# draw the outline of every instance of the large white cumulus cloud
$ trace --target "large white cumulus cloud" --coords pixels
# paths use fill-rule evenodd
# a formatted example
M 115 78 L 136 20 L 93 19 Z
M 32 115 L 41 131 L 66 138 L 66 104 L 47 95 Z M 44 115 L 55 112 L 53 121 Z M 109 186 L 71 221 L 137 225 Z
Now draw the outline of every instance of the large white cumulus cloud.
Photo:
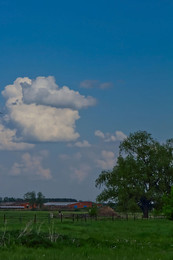
M 32 104 L 28 105 L 23 104 L 19 105 L 13 106 L 13 108 L 10 112 L 9 116 L 11 120 L 17 124 L 21 129 L 22 136 L 29 139 L 41 141 L 69 141 L 74 140 L 79 137 L 79 134 L 74 131 L 75 124 L 75 120 L 79 119 L 78 111 L 74 111 L 69 109 L 57 109 L 53 107 L 50 107 L 39 105 Z
M 14 129 L 12 130 L 5 127 L 3 126 L 5 125 L 0 124 L 0 150 L 7 150 L 11 151 L 16 150 L 22 150 L 29 149 L 34 147 L 34 144 L 30 144 L 23 142 L 16 138 L 16 129 Z
M 24 103 L 29 104 L 33 103 L 38 104 L 52 106 L 60 108 L 66 108 L 79 109 L 94 105 L 95 103 L 95 99 L 91 97 L 86 97 L 82 96 L 79 92 L 69 89 L 66 85 L 61 88 L 55 83 L 55 81 L 54 77 L 50 76 L 46 78 L 44 77 L 37 77 L 36 80 L 30 81 L 28 80 L 22 84 L 21 84 L 23 96 L 23 99 Z
M 91 97 L 84 97 L 78 92 L 71 90 L 66 86 L 59 88 L 55 81 L 54 77 L 51 76 L 47 77 L 38 77 L 34 80 L 27 78 L 17 78 L 12 85 L 6 86 L 2 94 L 6 99 L 6 106 L 8 110 L 6 117 L 6 121 L 12 122 L 25 140 L 50 141 L 72 141 L 77 139 L 80 135 L 75 130 L 75 123 L 79 116 L 78 109 L 84 108 L 95 104 L 95 99 Z

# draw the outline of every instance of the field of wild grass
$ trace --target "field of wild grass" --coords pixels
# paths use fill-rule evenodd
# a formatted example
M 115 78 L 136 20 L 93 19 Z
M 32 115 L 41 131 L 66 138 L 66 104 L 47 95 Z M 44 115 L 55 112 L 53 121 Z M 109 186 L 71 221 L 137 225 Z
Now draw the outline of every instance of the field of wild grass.
M 83 219 L 74 222 L 70 219 L 66 219 L 61 223 L 59 218 L 49 219 L 49 212 L 37 212 L 37 220 L 34 224 L 34 216 L 35 212 L 4 212 L 0 211 L 0 260 L 25 260 L 48 259 L 58 259 L 62 260 L 75 259 L 91 259 L 95 260 L 100 259 L 112 259 L 123 260 L 127 259 L 142 260 L 152 259 L 161 260 L 173 260 L 173 222 L 169 221 L 165 219 L 133 220 L 99 220 L 92 219 L 85 222 Z M 5 222 L 4 220 L 5 213 Z

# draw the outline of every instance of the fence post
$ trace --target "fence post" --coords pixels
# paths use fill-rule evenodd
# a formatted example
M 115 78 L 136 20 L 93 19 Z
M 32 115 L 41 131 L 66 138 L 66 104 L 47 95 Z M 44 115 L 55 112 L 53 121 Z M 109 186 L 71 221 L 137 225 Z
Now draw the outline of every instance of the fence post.
M 34 223 L 36 223 L 37 222 L 36 213 L 34 216 Z
M 19 221 L 21 224 L 22 222 L 22 218 L 20 214 Z
M 62 222 L 63 216 L 61 212 L 60 218 L 61 216 L 61 224 Z
M 78 213 L 77 215 L 77 223 L 78 221 Z
M 114 221 L 114 214 L 112 214 L 112 221 Z
M 75 215 L 73 213 L 72 217 L 73 223 L 75 219 Z
M 86 214 L 84 215 L 85 219 L 85 223 L 86 221 Z
M 6 221 L 6 215 L 4 213 L 4 224 Z

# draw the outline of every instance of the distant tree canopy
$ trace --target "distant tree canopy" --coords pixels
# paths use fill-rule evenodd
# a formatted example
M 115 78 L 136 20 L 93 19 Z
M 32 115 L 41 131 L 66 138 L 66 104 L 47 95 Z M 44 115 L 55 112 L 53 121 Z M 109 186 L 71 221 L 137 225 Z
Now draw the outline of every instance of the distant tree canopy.
M 129 135 L 125 140 L 121 142 L 119 149 L 119 155 L 115 166 L 112 171 L 103 171 L 96 180 L 96 186 L 99 187 L 103 186 L 105 188 L 97 198 L 98 201 L 109 201 L 107 200 L 115 201 L 120 210 L 127 211 L 135 211 L 141 209 L 144 217 L 148 217 L 149 210 L 153 208 L 158 208 L 162 206 L 162 196 L 170 193 L 173 182 L 173 140 L 171 139 L 166 141 L 166 143 L 162 144 L 152 138 L 151 134 L 150 134 L 145 131 L 138 131 Z
M 51 202 L 49 201 L 54 202 L 77 202 L 77 200 L 70 198 L 45 198 L 45 196 L 41 193 L 43 192 L 38 192 L 37 195 L 35 191 L 30 191 L 32 192 L 26 192 L 28 193 L 24 194 L 24 200 L 29 202 L 30 205 L 33 209 L 35 205 L 36 206 L 39 208 L 42 208 L 44 203 L 47 202 Z
M 68 198 L 45 198 L 45 202 L 77 202 L 77 200 L 76 199 Z
M 35 205 L 36 206 L 40 208 L 42 208 L 44 202 L 44 198 L 45 198 L 43 194 L 40 192 L 37 193 L 37 197 L 36 194 L 33 190 L 32 192 L 28 192 L 24 195 L 24 199 L 29 202 L 30 205 L 33 209 Z
M 20 198 L 8 197 L 3 197 L 5 198 L 0 197 L 0 203 L 3 202 L 23 202 L 29 199 L 31 195 L 30 193 L 32 192 L 29 192 L 29 195 L 27 192 L 24 196 L 24 198 Z M 68 198 L 45 198 L 45 196 L 43 200 L 44 204 L 46 202 L 51 202 L 49 201 L 54 202 L 77 202 L 77 200 L 76 199 Z M 35 195 L 36 197 L 36 194 L 34 191 Z M 41 194 L 38 196 L 39 197 Z M 26 195 L 27 193 L 27 197 Z
M 1 202 L 22 202 L 25 200 L 21 198 L 7 197 L 2 198 L 1 196 L 0 201 Z

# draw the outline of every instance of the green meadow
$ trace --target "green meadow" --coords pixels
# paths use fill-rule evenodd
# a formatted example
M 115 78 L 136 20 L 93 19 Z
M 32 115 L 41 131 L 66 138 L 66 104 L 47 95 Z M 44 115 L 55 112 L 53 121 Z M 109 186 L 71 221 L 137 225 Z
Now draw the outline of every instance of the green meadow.
M 50 212 L 34 212 L 30 211 L 26 212 L 12 211 L 5 212 L 1 210 L 0 215 L 0 260 L 25 260 L 48 259 L 58 259 L 62 260 L 73 259 L 111 259 L 124 260 L 128 259 L 141 260 L 151 260 L 149 259 L 164 260 L 173 259 L 173 222 L 165 219 L 152 219 L 144 220 L 140 219 L 136 220 L 131 219 L 127 220 L 123 219 L 101 219 L 103 220 L 89 219 L 86 222 L 83 218 L 76 220 L 65 218 L 61 221 L 56 212 L 53 219 L 49 218 Z M 38 215 L 34 224 L 35 214 Z

